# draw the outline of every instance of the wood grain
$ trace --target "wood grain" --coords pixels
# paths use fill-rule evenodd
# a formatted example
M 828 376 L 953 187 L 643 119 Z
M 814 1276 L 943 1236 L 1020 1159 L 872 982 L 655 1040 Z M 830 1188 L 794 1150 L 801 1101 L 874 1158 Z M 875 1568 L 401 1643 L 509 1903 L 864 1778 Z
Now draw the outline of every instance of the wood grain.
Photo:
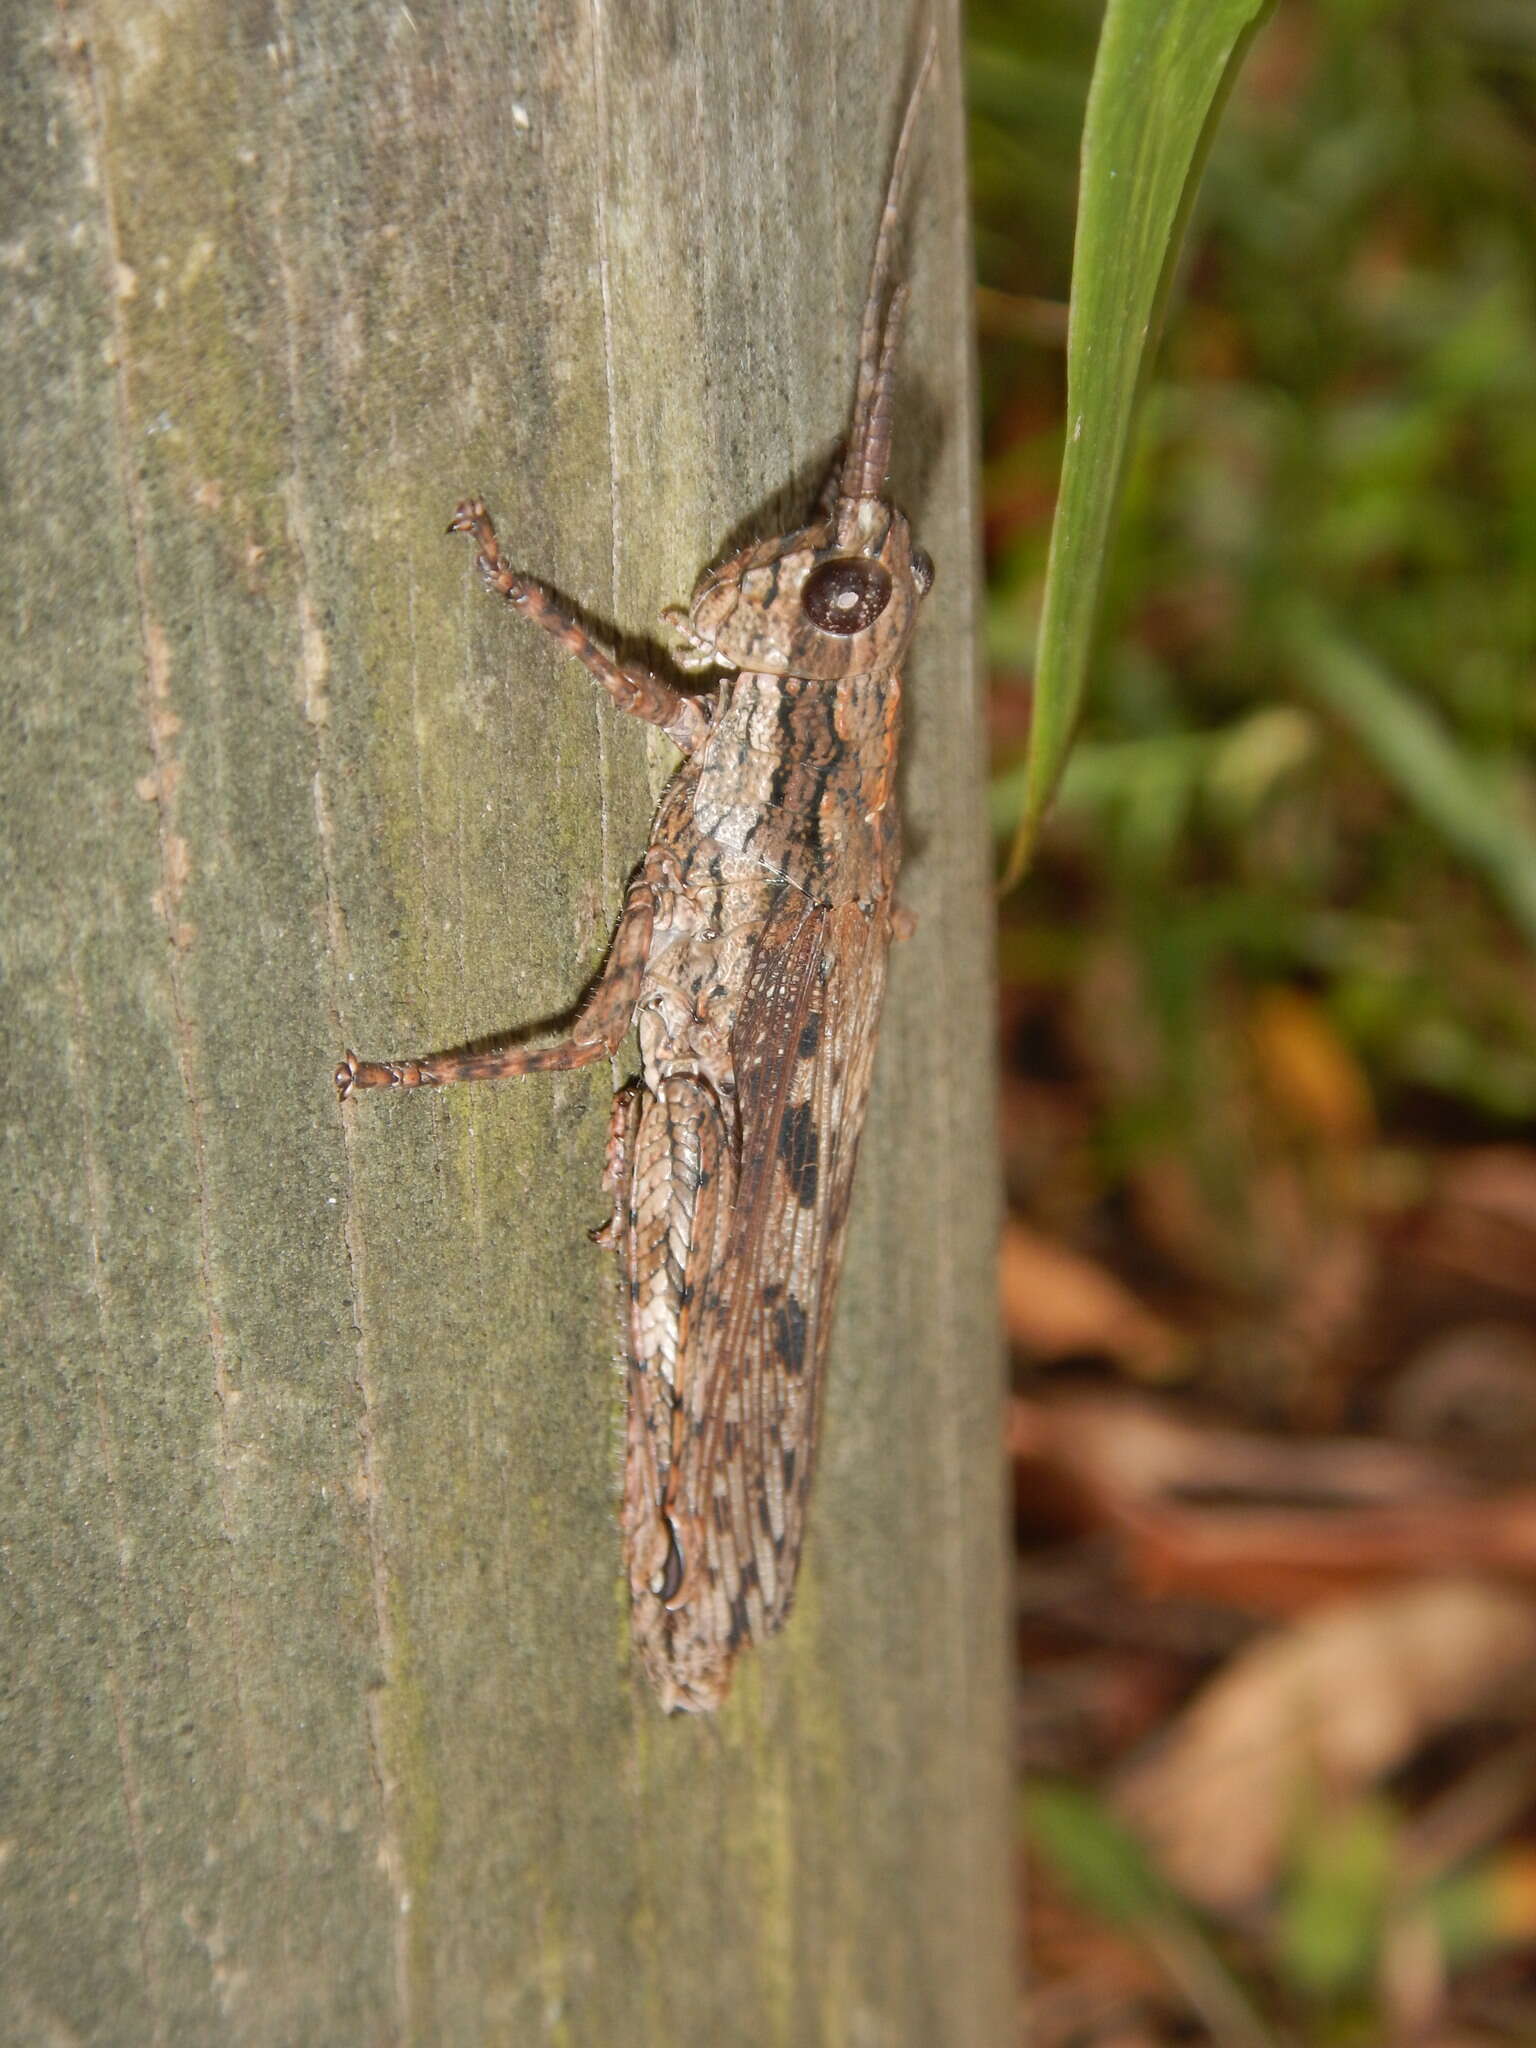
M 597 964 L 670 757 L 486 601 L 444 522 L 466 492 L 491 502 L 510 554 L 637 640 L 732 535 L 791 524 L 842 429 L 869 235 L 909 60 L 901 7 L 703 6 L 99 5 L 5 9 L 4 571 L 12 631 L 0 780 L 6 872 L 4 1625 L 4 2040 L 995 2044 L 1011 2031 L 999 1386 L 994 1315 L 990 919 L 974 643 L 973 409 L 959 76 L 951 16 L 919 174 L 905 419 L 893 484 L 940 570 L 913 668 L 905 784 L 914 940 L 897 950 L 834 1350 L 818 1494 L 794 1629 L 762 1652 L 715 1727 L 662 1721 L 629 1657 L 616 1513 L 621 1399 L 611 1258 L 593 1248 L 611 1073 L 603 1067 L 453 1098 L 389 1100 L 349 1129 L 329 1080 L 342 1047 L 448 1044 L 572 1006 Z

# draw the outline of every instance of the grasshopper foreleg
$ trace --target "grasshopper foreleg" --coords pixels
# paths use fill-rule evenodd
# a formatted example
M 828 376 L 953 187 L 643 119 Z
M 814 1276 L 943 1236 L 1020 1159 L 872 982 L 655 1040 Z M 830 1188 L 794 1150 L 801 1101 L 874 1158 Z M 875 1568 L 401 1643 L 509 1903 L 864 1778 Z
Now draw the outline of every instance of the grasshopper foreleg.
M 622 664 L 596 643 L 566 610 L 548 586 L 511 568 L 502 558 L 494 528 L 482 501 L 462 500 L 448 531 L 469 534 L 477 543 L 479 568 L 486 587 L 502 596 L 574 655 L 621 709 L 661 728 L 684 753 L 690 753 L 707 728 L 708 715 L 700 703 L 648 671 Z

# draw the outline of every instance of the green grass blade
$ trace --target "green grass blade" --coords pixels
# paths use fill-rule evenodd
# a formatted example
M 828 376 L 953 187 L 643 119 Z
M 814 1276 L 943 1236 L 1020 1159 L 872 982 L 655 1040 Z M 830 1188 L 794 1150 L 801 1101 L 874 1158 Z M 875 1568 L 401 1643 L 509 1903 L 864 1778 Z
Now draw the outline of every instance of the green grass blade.
M 1436 718 L 1392 674 L 1334 630 L 1316 607 L 1300 599 L 1292 601 L 1276 623 L 1298 686 L 1348 726 L 1379 769 L 1440 839 L 1479 872 L 1526 938 L 1536 944 L 1536 837 L 1491 773 L 1464 752 Z
M 1095 1915 L 1138 1936 L 1209 2027 L 1212 2038 L 1234 2048 L 1278 2048 L 1278 2037 L 1271 2033 L 1193 1915 L 1158 1874 L 1134 1836 L 1096 1794 L 1065 1782 L 1034 1782 L 1024 1788 L 1025 1823 L 1035 1847 Z
M 1095 620 L 1141 376 L 1209 135 L 1246 40 L 1267 8 L 1268 0 L 1108 0 L 1085 116 L 1068 347 L 1068 431 L 1050 550 L 1038 648 L 1025 808 L 1011 851 L 1004 887 L 1018 879 L 1060 774 L 1084 693 Z

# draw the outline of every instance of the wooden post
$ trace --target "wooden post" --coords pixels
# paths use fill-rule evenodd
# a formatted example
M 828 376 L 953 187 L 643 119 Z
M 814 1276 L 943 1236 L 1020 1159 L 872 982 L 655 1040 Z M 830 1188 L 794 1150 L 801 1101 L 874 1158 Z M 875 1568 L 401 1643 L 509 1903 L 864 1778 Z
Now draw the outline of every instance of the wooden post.
M 973 382 L 957 26 L 948 6 L 916 180 L 911 327 L 894 489 L 939 567 L 914 666 L 905 785 L 914 940 L 898 949 L 853 1225 L 800 1606 L 716 1718 L 663 1720 L 630 1661 L 615 1514 L 621 1401 L 612 1261 L 585 1240 L 601 1213 L 607 1070 L 337 1108 L 329 1074 L 341 1050 L 410 1052 L 567 1011 L 596 966 L 669 763 L 667 748 L 609 710 L 577 668 L 486 600 L 446 522 L 461 494 L 485 496 L 509 554 L 639 643 L 729 537 L 800 517 L 844 423 L 875 212 L 918 39 L 902 4 L 701 9 L 655 4 L 20 3 L 4 17 L 4 572 L 12 632 L 0 772 L 6 854 L 4 1649 L 4 2037 L 146 2043 L 1000 2043 L 1012 2030 L 1003 1532 L 994 1311 L 990 918 L 974 629 Z

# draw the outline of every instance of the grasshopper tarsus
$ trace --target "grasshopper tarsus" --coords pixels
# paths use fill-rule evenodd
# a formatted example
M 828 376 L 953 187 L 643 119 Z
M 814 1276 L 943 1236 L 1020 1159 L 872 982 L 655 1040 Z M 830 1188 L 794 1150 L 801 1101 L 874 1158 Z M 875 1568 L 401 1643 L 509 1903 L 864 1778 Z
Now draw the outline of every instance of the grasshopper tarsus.
M 447 529 L 447 533 L 473 533 L 481 539 L 484 551 L 493 554 L 497 552 L 495 534 L 484 502 L 478 498 L 464 498 L 456 506 L 454 516 Z
M 462 534 L 472 537 L 477 545 L 477 566 L 488 589 L 495 590 L 515 603 L 521 603 L 529 581 L 503 562 L 498 539 L 483 500 L 461 499 L 446 530 L 449 535 Z
M 387 1087 L 413 1088 L 431 1083 L 433 1076 L 427 1069 L 427 1063 L 413 1060 L 396 1062 L 361 1062 L 348 1050 L 333 1076 L 341 1101 L 347 1101 L 353 1094 L 366 1090 Z

